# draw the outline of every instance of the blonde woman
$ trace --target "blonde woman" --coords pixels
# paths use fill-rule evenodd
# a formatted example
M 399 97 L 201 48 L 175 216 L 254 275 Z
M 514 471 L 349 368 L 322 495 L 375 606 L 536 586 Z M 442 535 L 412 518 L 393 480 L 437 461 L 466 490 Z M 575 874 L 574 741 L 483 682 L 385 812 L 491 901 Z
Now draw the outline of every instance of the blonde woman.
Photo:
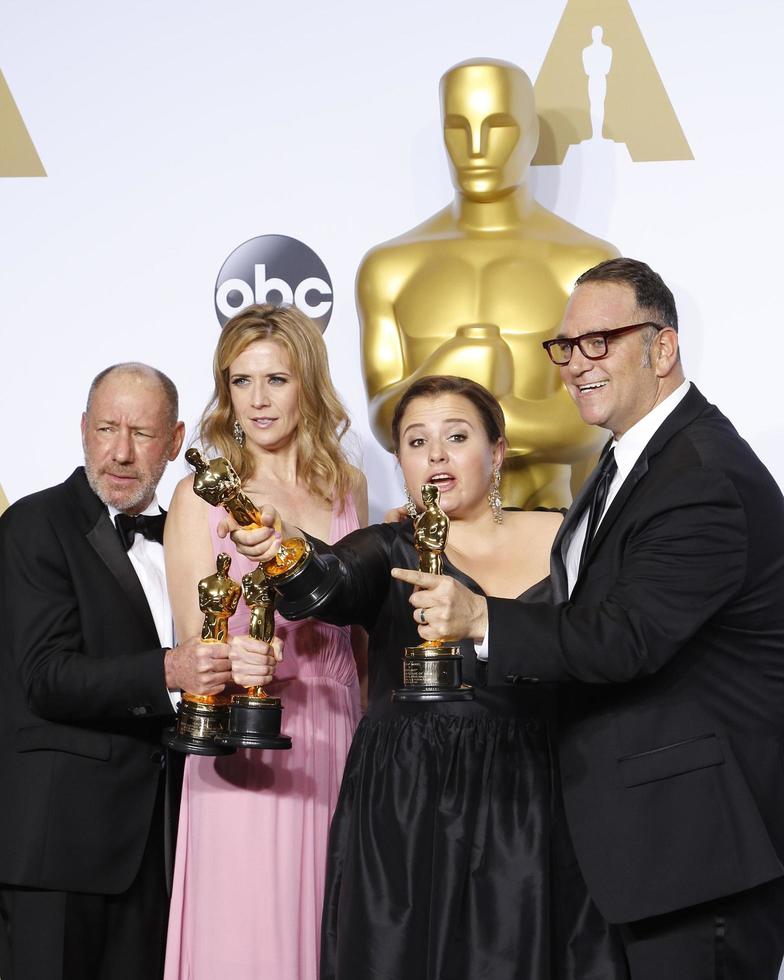
M 361 636 L 355 631 L 308 620 L 293 624 L 278 620 L 275 633 L 284 640 L 284 658 L 268 691 L 284 701 L 283 730 L 294 740 L 291 751 L 241 750 L 229 757 L 189 757 L 186 762 L 166 960 L 165 980 L 211 980 L 224 975 L 236 980 L 316 980 L 327 834 L 350 741 L 360 713 L 356 650 L 362 656 Z M 273 504 L 318 538 L 334 541 L 367 522 L 367 490 L 364 478 L 348 461 L 341 441 L 350 422 L 330 380 L 325 344 L 316 326 L 295 307 L 250 306 L 225 324 L 214 357 L 215 391 L 200 423 L 200 441 L 207 454 L 227 456 L 241 478 L 244 490 L 258 506 Z M 178 484 L 167 520 L 165 547 L 167 573 L 177 634 L 188 636 L 202 628 L 195 583 L 215 567 L 215 555 L 223 550 L 232 556 L 231 577 L 237 580 L 256 566 L 217 533 L 225 512 L 207 505 L 192 492 L 192 476 Z M 249 613 L 243 602 L 230 623 L 231 633 L 247 633 Z M 262 844 L 262 829 L 273 836 L 273 847 Z

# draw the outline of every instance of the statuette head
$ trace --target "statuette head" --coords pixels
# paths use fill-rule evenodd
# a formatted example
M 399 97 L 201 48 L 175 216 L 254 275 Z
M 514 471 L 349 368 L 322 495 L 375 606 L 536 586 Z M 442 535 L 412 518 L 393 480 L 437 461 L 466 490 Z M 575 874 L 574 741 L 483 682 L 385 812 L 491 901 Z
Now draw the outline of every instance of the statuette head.
M 489 59 L 462 62 L 449 69 L 442 78 L 440 86 L 445 144 L 448 152 L 453 183 L 466 197 L 478 201 L 493 201 L 508 195 L 522 182 L 533 158 L 539 141 L 539 127 L 531 81 L 520 68 L 510 63 Z

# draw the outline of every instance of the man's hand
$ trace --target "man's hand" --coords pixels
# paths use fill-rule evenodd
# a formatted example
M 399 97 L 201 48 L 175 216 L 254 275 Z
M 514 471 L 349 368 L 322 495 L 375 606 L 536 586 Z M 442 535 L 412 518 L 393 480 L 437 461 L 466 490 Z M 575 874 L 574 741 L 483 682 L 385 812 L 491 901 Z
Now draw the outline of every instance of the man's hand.
M 229 648 L 229 657 L 232 669 L 232 677 L 235 683 L 242 687 L 264 686 L 272 680 L 278 663 L 283 659 L 283 642 L 274 636 L 270 644 L 252 638 L 246 635 L 238 635 L 230 637 Z
M 487 606 L 485 598 L 474 593 L 448 575 L 434 575 L 408 569 L 392 568 L 392 577 L 417 587 L 408 600 L 414 608 L 413 617 L 421 637 L 425 640 L 471 639 L 478 643 L 483 640 L 487 629 Z
M 220 693 L 231 680 L 231 668 L 228 645 L 223 643 L 205 643 L 198 637 L 192 637 L 176 647 L 167 651 L 164 660 L 164 665 L 166 685 L 169 690 L 180 690 L 199 695 L 212 695 Z
M 240 553 L 256 562 L 269 560 L 275 557 L 281 545 L 282 536 L 280 532 L 275 530 L 275 524 L 280 524 L 279 516 L 275 508 L 266 504 L 261 510 L 262 520 L 262 527 L 250 529 L 244 528 L 235 521 L 232 515 L 227 513 L 218 524 L 217 531 L 219 537 L 224 538 L 229 535 Z

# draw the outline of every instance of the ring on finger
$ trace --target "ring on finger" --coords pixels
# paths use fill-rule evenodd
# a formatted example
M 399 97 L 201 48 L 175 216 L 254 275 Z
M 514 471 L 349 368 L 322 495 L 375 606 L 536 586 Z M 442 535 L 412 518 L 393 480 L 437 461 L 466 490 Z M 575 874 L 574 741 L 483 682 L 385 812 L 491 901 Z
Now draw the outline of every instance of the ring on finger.
M 428 622 L 427 621 L 425 617 L 425 609 L 420 607 L 419 612 L 419 619 L 420 623 L 424 625 Z

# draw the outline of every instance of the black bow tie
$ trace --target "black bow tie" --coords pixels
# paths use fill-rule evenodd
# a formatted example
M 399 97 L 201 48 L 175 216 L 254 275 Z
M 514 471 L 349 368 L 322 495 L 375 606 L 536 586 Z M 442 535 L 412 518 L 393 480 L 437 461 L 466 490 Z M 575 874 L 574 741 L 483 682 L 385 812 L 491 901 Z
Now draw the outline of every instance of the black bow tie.
M 133 516 L 118 512 L 114 519 L 117 530 L 123 545 L 127 552 L 132 546 L 135 534 L 139 533 L 148 539 L 162 544 L 165 514 L 161 513 L 154 515 L 142 515 Z

